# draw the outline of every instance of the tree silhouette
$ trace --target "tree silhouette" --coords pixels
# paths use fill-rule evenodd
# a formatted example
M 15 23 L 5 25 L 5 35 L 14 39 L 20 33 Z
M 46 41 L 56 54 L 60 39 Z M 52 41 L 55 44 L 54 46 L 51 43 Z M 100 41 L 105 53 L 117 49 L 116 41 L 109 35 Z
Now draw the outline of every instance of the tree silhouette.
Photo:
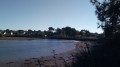
M 62 28 L 62 30 L 67 36 L 68 37 L 73 37 L 78 34 L 77 33 L 76 29 L 69 27 L 64 27 L 66 28 Z
M 91 0 L 91 1 L 93 4 L 94 6 L 95 4 L 96 10 L 95 12 L 98 18 L 102 23 L 98 25 L 100 25 L 100 28 L 101 26 L 104 31 L 106 37 L 111 37 L 115 34 L 119 32 L 120 34 L 120 26 L 119 28 L 120 24 L 120 0 L 105 0 L 102 2 L 100 2 L 96 0 Z
M 54 31 L 54 28 L 53 27 L 49 27 L 48 30 L 50 31 Z

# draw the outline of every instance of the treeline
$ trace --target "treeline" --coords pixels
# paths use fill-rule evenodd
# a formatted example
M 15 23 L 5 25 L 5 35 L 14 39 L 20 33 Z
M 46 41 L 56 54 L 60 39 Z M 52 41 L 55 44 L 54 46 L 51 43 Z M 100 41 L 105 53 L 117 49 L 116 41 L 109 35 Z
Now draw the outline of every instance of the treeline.
M 33 37 L 48 38 L 87 38 L 85 37 L 93 38 L 100 37 L 98 33 L 91 33 L 91 32 L 87 30 L 83 30 L 79 31 L 74 28 L 69 27 L 59 28 L 56 29 L 52 27 L 49 27 L 47 31 L 43 31 L 39 30 L 38 31 L 34 30 L 30 30 L 30 29 L 26 31 L 24 30 L 10 30 L 8 29 L 4 30 L 0 30 L 0 37 Z

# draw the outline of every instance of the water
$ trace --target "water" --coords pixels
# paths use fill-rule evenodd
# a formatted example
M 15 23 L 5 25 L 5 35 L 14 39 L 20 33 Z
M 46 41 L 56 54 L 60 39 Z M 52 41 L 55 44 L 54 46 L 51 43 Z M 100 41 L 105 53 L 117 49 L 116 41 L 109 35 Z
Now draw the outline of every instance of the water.
M 56 53 L 60 53 L 71 50 L 75 48 L 74 41 L 70 40 L 51 40 L 45 39 L 41 39 L 39 40 L 0 40 L 0 62 L 4 62 L 15 61 L 25 59 L 36 57 L 39 57 L 52 55 L 52 50 L 56 50 Z

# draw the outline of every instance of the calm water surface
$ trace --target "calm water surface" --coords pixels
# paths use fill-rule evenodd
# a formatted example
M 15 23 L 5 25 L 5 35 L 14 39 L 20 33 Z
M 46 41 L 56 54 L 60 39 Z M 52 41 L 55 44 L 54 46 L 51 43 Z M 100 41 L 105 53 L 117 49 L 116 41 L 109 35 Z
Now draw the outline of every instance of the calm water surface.
M 75 44 L 73 40 L 51 40 L 45 39 L 41 39 L 39 40 L 0 40 L 0 62 L 4 62 L 15 61 L 19 60 L 26 59 L 34 57 L 39 57 L 52 55 L 52 53 L 51 53 L 54 48 L 56 51 L 56 53 L 60 53 L 71 50 L 75 48 L 75 47 L 74 43 Z

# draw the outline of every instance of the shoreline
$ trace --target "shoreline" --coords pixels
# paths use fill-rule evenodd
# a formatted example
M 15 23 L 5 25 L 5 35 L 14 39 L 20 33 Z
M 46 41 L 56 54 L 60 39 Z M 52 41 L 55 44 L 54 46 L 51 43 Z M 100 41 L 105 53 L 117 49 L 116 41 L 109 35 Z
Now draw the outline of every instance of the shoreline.
M 89 38 L 45 38 L 33 37 L 0 37 L 0 40 L 31 40 L 44 39 L 52 39 L 65 40 L 71 40 L 84 41 L 97 41 L 99 39 Z
M 56 65 L 57 63 L 58 67 L 65 67 L 65 65 L 71 65 L 72 61 L 71 59 L 74 58 L 72 56 L 76 54 L 79 50 L 82 51 L 83 49 L 81 48 L 86 47 L 84 43 L 84 41 L 79 41 L 81 42 L 75 42 L 75 46 L 76 44 L 75 49 L 61 53 L 53 55 L 41 57 L 35 58 L 37 57 L 30 58 L 28 59 L 15 61 L 6 63 L 0 63 L 0 66 L 3 67 L 8 67 L 9 64 L 11 67 L 13 66 L 14 67 L 25 67 L 29 65 L 29 66 L 34 67 L 38 67 L 39 66 L 38 61 L 39 59 L 42 64 L 43 64 L 42 67 L 46 67 L 44 66 L 48 67 L 55 66 L 55 61 L 56 59 Z M 55 58 L 54 57 L 55 55 Z
M 51 56 L 36 57 L 34 57 L 27 59 L 21 60 L 13 61 L 5 63 L 5 62 L 0 63 L 0 67 L 8 67 L 10 62 L 11 63 L 13 63 L 9 66 L 12 67 L 26 67 L 26 64 L 24 63 L 31 63 L 30 66 L 33 67 L 38 67 L 38 62 L 36 61 L 40 60 L 42 64 L 43 62 L 44 66 L 41 67 L 48 66 L 55 66 L 54 62 L 55 64 L 54 60 L 55 60 L 53 57 L 54 55 L 49 55 Z M 66 60 L 69 56 L 70 58 L 70 55 L 74 53 L 76 50 L 74 49 L 72 50 L 61 53 L 55 55 L 55 56 L 56 56 L 57 65 L 63 65 L 62 67 L 64 67 L 64 64 L 63 63 L 65 58 Z M 61 57 L 61 61 L 60 59 Z M 63 57 L 64 59 L 62 59 Z M 58 66 L 58 67 L 59 67 L 60 66 Z
M 43 39 L 41 38 L 29 37 L 0 37 L 0 40 L 32 40 Z

